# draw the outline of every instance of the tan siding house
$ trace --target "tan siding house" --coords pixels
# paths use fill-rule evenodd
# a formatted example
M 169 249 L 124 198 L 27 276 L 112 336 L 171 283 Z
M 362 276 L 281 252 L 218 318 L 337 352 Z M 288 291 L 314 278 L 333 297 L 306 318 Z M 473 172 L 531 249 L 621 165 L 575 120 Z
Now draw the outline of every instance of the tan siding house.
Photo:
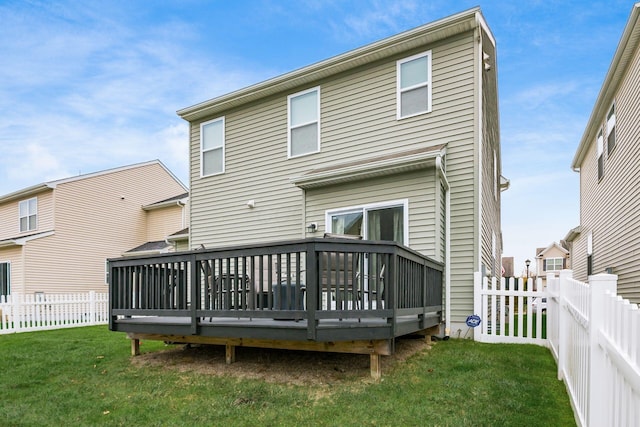
M 184 227 L 184 208 L 179 206 L 176 201 L 153 209 L 155 203 L 180 194 L 183 207 L 187 199 L 186 189 L 160 161 L 153 161 L 44 183 L 0 197 L 0 273 L 4 273 L 3 264 L 10 273 L 0 274 L 0 282 L 3 286 L 2 293 L 61 293 L 95 291 L 106 291 L 105 276 L 105 262 L 107 258 L 120 256 L 125 252 L 146 242 L 164 239 L 170 234 Z
M 640 304 L 640 3 L 636 3 L 633 7 L 629 18 L 573 161 L 573 169 L 580 172 L 580 227 L 570 233 L 574 274 L 579 280 L 587 280 L 587 275 L 608 272 L 618 275 L 618 291 L 622 296 Z
M 369 240 L 395 240 L 446 264 L 446 285 L 447 323 L 462 325 L 473 309 L 473 272 L 482 271 L 499 275 L 501 254 L 500 203 L 501 178 L 495 41 L 478 7 L 474 8 L 238 91 L 181 110 L 177 113 L 190 123 L 191 218 L 190 223 L 190 248 L 256 243 L 319 236 L 326 232 L 358 234 Z

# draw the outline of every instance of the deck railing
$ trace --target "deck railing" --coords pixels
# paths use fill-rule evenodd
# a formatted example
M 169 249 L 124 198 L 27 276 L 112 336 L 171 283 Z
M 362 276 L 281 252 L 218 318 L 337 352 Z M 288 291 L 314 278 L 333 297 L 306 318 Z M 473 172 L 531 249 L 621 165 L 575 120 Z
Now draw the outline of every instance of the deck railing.
M 311 328 L 323 319 L 372 318 L 390 318 L 407 315 L 440 316 L 442 309 L 443 265 L 406 247 L 390 242 L 379 242 L 333 238 L 314 238 L 303 240 L 226 248 L 197 250 L 162 255 L 110 259 L 110 327 L 120 317 L 145 316 L 190 317 L 193 333 L 197 333 L 198 324 L 207 318 L 261 318 L 307 320 Z

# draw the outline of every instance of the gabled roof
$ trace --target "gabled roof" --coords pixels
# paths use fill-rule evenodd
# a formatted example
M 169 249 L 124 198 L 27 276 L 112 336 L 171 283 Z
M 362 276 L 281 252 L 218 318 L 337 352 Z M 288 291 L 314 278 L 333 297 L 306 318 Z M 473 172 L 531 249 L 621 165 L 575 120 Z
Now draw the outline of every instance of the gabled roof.
M 147 254 L 168 252 L 173 246 L 166 241 L 162 240 L 163 241 L 155 241 L 147 242 L 141 245 L 131 249 L 127 251 L 123 254 L 125 256 Z
M 143 206 L 142 209 L 147 211 L 150 210 L 159 209 L 164 207 L 178 205 L 182 205 L 186 204 L 189 195 L 188 191 L 175 196 L 156 202 Z
M 633 54 L 640 44 L 640 2 L 635 4 L 632 8 L 630 16 L 618 45 L 601 89 L 596 100 L 594 107 L 575 155 L 572 164 L 572 168 L 577 171 L 580 167 L 591 143 L 595 141 L 597 131 L 603 118 L 612 104 L 616 92 L 633 57 Z
M 477 28 L 482 27 L 495 46 L 495 40 L 483 17 L 479 7 L 470 9 L 418 27 L 336 56 L 216 98 L 180 110 L 176 113 L 187 121 L 193 121 L 217 114 L 221 111 L 240 106 L 262 98 L 310 84 L 346 71 L 369 64 L 382 59 Z
M 0 203 L 22 198 L 28 197 L 49 189 L 55 189 L 58 185 L 70 182 L 78 181 L 99 176 L 122 171 L 155 164 L 159 165 L 178 183 L 187 191 L 187 189 L 175 175 L 159 160 L 153 160 L 146 162 L 138 163 L 104 170 L 92 173 L 84 174 L 67 178 L 49 181 L 29 187 L 10 193 L 0 197 Z
M 168 236 L 167 239 L 169 241 L 174 241 L 188 239 L 189 237 L 189 227 L 187 227 L 174 233 Z
M 536 251 L 536 258 L 541 258 L 550 250 L 554 248 L 556 248 L 560 250 L 563 254 L 568 255 L 569 251 L 555 242 L 554 242 L 545 248 L 538 248 Z

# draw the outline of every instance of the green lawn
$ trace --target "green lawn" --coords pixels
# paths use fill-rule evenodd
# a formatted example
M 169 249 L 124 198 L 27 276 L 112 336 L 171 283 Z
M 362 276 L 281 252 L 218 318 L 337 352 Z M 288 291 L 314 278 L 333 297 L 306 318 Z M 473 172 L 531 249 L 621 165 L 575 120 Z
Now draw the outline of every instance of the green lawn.
M 244 380 L 131 364 L 129 341 L 120 333 L 109 332 L 104 326 L 0 336 L 0 426 L 301 426 L 575 426 L 574 417 L 563 384 L 556 379 L 556 367 L 548 349 L 529 345 L 502 345 L 482 344 L 467 340 L 451 340 L 437 343 L 431 350 L 418 353 L 393 369 L 383 372 L 383 381 L 374 384 L 367 378 L 350 378 L 332 386 L 330 392 L 319 393 L 313 385 L 299 386 L 274 384 L 256 380 Z M 144 341 L 143 352 L 160 351 L 166 348 L 163 343 Z

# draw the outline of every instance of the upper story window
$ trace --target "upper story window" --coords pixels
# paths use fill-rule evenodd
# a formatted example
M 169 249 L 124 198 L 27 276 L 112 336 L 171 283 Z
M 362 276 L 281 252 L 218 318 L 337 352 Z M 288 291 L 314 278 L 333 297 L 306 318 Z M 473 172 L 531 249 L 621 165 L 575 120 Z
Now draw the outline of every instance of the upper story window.
M 320 151 L 320 88 L 318 87 L 288 96 L 288 157 L 295 157 L 313 153 Z
M 37 198 L 30 198 L 32 199 L 24 200 L 19 202 L 19 212 L 20 232 L 32 231 L 37 229 Z
M 560 257 L 555 257 L 557 258 L 548 258 L 544 259 L 544 271 L 558 271 L 563 269 L 564 267 L 564 258 Z
M 205 122 L 200 125 L 201 169 L 201 177 L 224 173 L 225 169 L 225 119 L 223 117 Z
M 431 93 L 432 89 L 431 74 L 431 50 L 417 55 L 397 61 L 397 118 L 400 119 L 426 113 L 431 111 Z
M 602 178 L 604 174 L 604 161 L 603 157 L 604 147 L 603 133 L 601 128 L 597 136 L 596 147 L 597 152 L 598 174 L 598 181 Z
M 607 152 L 610 156 L 615 147 L 616 140 L 615 133 L 616 118 L 615 111 L 615 104 L 613 104 L 607 116 Z

